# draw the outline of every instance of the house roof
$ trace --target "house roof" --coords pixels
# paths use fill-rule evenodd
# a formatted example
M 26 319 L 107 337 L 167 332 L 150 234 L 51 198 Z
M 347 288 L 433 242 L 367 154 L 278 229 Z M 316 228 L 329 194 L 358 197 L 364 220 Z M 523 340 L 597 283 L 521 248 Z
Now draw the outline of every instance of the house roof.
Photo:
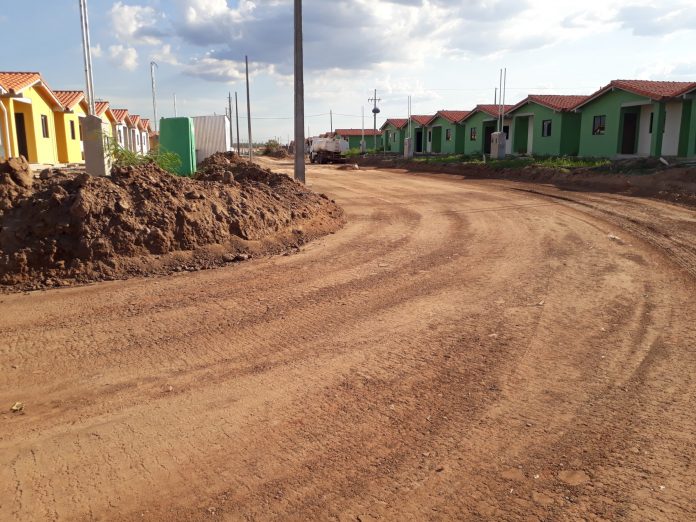
M 334 134 L 342 136 L 363 136 L 363 129 L 335 129 Z M 379 135 L 381 134 L 379 130 L 376 131 L 372 129 L 364 129 L 364 135 L 367 136 Z
M 140 116 L 138 115 L 134 115 L 130 114 L 129 117 L 133 126 L 137 126 L 140 124 L 141 120 Z
M 404 127 L 408 124 L 408 119 L 406 118 L 390 118 L 385 121 L 381 128 L 383 130 L 386 126 L 390 124 L 395 127 L 395 128 L 400 129 Z
M 66 109 L 71 109 L 78 104 L 86 99 L 83 91 L 57 91 L 53 91 L 56 97 L 60 102 Z
M 417 123 L 421 125 L 427 125 L 437 116 L 434 114 L 432 115 L 411 115 L 411 119 Z
M 470 111 L 456 110 L 441 110 L 436 113 L 436 117 L 438 116 L 443 118 L 452 123 L 457 123 L 461 121 L 469 115 Z
M 31 87 L 35 86 L 39 88 L 53 104 L 53 110 L 62 110 L 63 106 L 54 93 L 48 86 L 42 76 L 37 72 L 0 72 L 0 87 L 4 90 L 16 95 Z
M 108 101 L 97 101 L 95 104 L 96 115 L 98 116 L 102 116 L 107 109 L 109 109 L 110 106 Z
M 129 119 L 129 113 L 127 109 L 112 109 L 112 112 L 117 122 L 120 123 L 124 122 L 127 119 Z
M 662 101 L 671 98 L 677 97 L 696 88 L 696 82 L 653 81 L 645 80 L 612 80 L 609 84 L 603 87 L 591 95 L 584 101 L 575 107 L 576 109 L 605 94 L 615 89 L 620 89 L 640 96 L 644 96 L 654 101 Z
M 149 119 L 144 118 L 140 120 L 144 129 L 149 131 L 151 130 L 150 121 Z
M 527 95 L 529 96 L 512 107 L 509 112 L 514 111 L 529 103 L 534 103 L 546 107 L 555 111 L 571 111 L 590 97 L 586 95 Z
M 0 72 L 0 85 L 4 90 L 13 92 L 17 94 L 41 81 L 41 75 L 37 72 Z

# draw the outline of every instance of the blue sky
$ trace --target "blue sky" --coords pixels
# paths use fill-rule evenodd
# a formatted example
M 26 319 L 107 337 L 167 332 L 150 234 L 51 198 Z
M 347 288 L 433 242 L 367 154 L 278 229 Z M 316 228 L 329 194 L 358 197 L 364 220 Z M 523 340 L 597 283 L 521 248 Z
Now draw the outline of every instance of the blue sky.
M 492 103 L 500 67 L 507 67 L 508 86 L 507 102 L 514 103 L 530 93 L 588 94 L 613 79 L 696 80 L 696 11 L 691 0 L 431 0 L 305 0 L 305 70 L 307 122 L 313 135 L 329 129 L 329 109 L 334 111 L 334 127 L 361 127 L 361 106 L 365 106 L 367 128 L 372 125 L 368 99 L 377 87 L 382 117 L 405 117 L 407 98 L 411 94 L 414 113 L 433 113 L 440 109 L 468 110 L 478 103 Z M 292 132 L 292 0 L 89 0 L 96 96 L 151 119 L 149 61 L 158 61 L 158 115 L 173 116 L 173 92 L 177 95 L 178 115 L 223 114 L 228 91 L 239 93 L 241 111 L 245 111 L 244 56 L 248 54 L 252 73 L 252 121 L 255 140 L 278 136 L 284 142 Z M 4 5 L 0 21 L 5 51 L 0 70 L 40 71 L 53 89 L 84 89 L 78 1 L 25 0 Z

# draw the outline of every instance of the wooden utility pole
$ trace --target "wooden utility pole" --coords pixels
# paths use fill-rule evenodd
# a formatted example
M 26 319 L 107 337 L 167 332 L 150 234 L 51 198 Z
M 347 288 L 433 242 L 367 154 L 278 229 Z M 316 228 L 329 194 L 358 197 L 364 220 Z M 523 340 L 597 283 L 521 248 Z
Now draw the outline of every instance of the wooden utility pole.
M 252 161 L 253 156 L 252 147 L 253 149 L 252 128 L 251 120 L 250 101 L 249 75 L 248 62 L 248 58 L 249 57 L 245 56 L 246 76 L 246 83 L 247 105 L 248 131 L 249 150 L 248 151 L 249 160 Z
M 294 119 L 295 141 L 295 151 L 294 174 L 295 180 L 305 184 L 305 147 L 304 124 L 304 93 L 303 70 L 303 40 L 302 17 L 302 0 L 294 0 Z

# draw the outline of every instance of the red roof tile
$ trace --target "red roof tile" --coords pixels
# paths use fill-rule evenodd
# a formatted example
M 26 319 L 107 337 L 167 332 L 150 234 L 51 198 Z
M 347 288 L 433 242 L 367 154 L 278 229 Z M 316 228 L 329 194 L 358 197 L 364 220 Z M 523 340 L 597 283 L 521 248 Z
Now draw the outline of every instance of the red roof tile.
M 608 85 L 613 87 L 618 88 L 657 100 L 676 97 L 696 87 L 696 82 L 651 81 L 641 80 L 614 80 Z
M 95 103 L 96 115 L 101 117 L 108 108 L 109 110 L 109 102 L 107 101 L 98 101 Z
M 7 91 L 11 91 L 16 94 L 33 85 L 40 81 L 41 81 L 41 75 L 36 72 L 0 72 L 0 87 Z
M 112 109 L 112 112 L 117 122 L 120 123 L 124 122 L 125 119 L 128 118 L 129 114 L 127 109 Z
M 56 97 L 64 108 L 71 109 L 85 99 L 85 94 L 81 91 L 53 91 Z
M 139 115 L 133 115 L 132 113 L 129 117 L 133 125 L 136 126 L 139 124 L 141 119 Z
M 342 136 L 362 136 L 363 130 L 361 129 L 336 129 L 333 133 Z M 375 131 L 372 129 L 364 129 L 364 135 L 367 136 L 380 135 L 381 133 L 379 130 Z
M 484 112 L 496 118 L 499 114 L 499 105 L 495 104 L 482 104 L 476 106 L 474 110 L 470 114 L 470 115 L 478 111 Z M 513 105 L 503 105 L 503 112 L 506 113 L 510 111 L 513 107 Z
M 398 129 L 400 129 L 404 127 L 408 124 L 408 119 L 404 118 L 388 118 L 382 126 L 383 129 L 387 124 L 391 124 L 393 126 Z
M 508 112 L 516 110 L 529 103 L 533 102 L 556 111 L 569 111 L 581 104 L 590 97 L 586 95 L 529 95 L 529 96 L 517 104 Z
M 461 121 L 469 115 L 471 111 L 453 110 L 441 110 L 435 115 L 441 117 L 447 120 L 452 123 L 457 123 Z
M 150 120 L 148 119 L 143 118 L 141 121 L 141 122 L 143 126 L 146 130 L 151 130 L 150 125 Z
M 411 119 L 417 123 L 421 125 L 427 125 L 434 119 L 436 115 L 411 115 Z

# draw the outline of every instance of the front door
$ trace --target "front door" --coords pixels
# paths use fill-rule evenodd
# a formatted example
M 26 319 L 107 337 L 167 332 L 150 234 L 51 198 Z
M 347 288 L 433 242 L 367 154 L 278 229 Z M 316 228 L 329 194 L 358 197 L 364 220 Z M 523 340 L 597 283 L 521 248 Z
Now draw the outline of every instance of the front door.
M 24 114 L 20 113 L 15 113 L 15 124 L 17 137 L 17 141 L 18 151 L 19 155 L 24 156 L 29 162 L 29 157 L 27 141 L 25 122 L 24 118 Z
M 420 154 L 423 150 L 423 130 L 421 129 L 417 129 L 415 135 L 415 152 Z
M 638 114 L 634 112 L 624 112 L 623 131 L 621 149 L 621 154 L 635 154 L 636 150 L 637 126 Z
M 484 153 L 490 154 L 491 150 L 491 146 L 492 134 L 495 128 L 493 125 L 484 125 Z

